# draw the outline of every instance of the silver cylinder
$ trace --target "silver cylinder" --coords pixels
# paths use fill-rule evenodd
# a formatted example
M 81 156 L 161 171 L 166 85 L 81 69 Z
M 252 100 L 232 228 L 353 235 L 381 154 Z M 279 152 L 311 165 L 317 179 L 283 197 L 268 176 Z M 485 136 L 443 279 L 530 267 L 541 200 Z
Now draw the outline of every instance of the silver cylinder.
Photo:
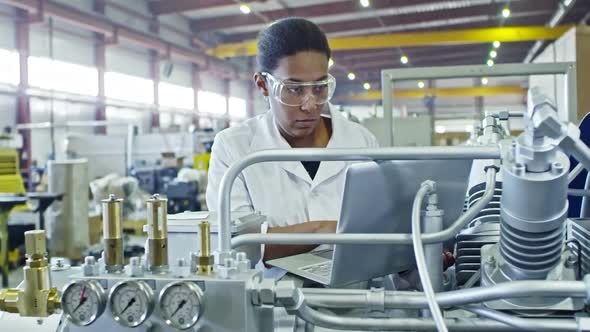
M 78 160 L 48 161 L 48 192 L 58 194 L 64 194 L 62 201 L 55 201 L 47 211 L 47 221 L 46 225 L 49 242 L 49 252 L 51 256 L 60 256 L 76 260 L 83 259 L 82 253 L 87 249 L 90 243 L 88 221 L 88 190 L 89 185 L 88 168 L 88 163 L 86 159 L 76 159 Z
M 542 172 L 529 172 L 525 165 L 506 161 L 502 168 L 504 182 L 501 203 L 501 221 L 500 254 L 507 264 L 503 270 L 512 280 L 519 279 L 544 279 L 547 275 L 560 260 L 564 233 L 563 225 L 566 218 L 568 209 L 567 194 L 568 183 L 566 170 L 569 170 L 569 160 L 566 155 L 561 152 L 556 152 L 548 169 Z

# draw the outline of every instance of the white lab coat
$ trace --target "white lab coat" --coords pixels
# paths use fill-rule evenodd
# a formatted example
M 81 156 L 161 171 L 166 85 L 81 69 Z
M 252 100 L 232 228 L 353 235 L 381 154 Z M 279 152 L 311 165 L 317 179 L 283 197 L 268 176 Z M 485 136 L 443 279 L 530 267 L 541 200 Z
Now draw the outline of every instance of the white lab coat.
M 273 162 L 256 164 L 246 168 L 234 183 L 231 198 L 231 211 L 257 211 L 268 217 L 268 227 L 292 225 L 314 220 L 339 220 L 346 167 L 353 162 L 334 161 L 336 162 L 322 162 L 313 181 L 300 162 Z M 287 149 L 291 147 L 280 134 L 271 110 L 236 126 L 222 131 L 215 138 L 209 167 L 208 184 L 206 196 L 208 209 L 213 211 L 217 209 L 219 185 L 222 177 L 232 163 L 253 152 L 266 149 Z M 330 111 L 332 122 L 332 133 L 327 148 L 354 148 L 377 147 L 377 140 L 367 129 L 346 119 L 338 111 Z M 275 277 L 281 277 L 279 272 Z M 266 231 L 263 226 L 262 232 Z

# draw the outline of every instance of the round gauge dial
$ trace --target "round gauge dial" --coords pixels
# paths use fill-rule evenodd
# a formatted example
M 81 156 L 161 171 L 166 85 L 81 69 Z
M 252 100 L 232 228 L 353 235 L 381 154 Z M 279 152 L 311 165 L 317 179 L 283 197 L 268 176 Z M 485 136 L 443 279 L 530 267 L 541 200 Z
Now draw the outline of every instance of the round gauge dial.
M 123 281 L 116 284 L 112 289 L 109 295 L 109 308 L 114 319 L 123 326 L 128 327 L 136 327 L 145 322 L 153 310 L 153 292 L 150 286 L 144 282 L 131 280 L 132 281 Z
M 91 280 L 78 280 L 72 282 L 65 286 L 61 300 L 61 304 L 64 312 L 68 320 L 74 324 L 80 326 L 87 326 L 93 323 L 104 311 L 106 304 L 106 299 L 105 292 L 102 287 L 97 281 Z
M 195 325 L 200 317 L 203 309 L 202 304 L 203 293 L 200 287 L 193 283 L 189 282 L 177 282 L 166 286 L 160 293 L 159 302 L 159 309 L 161 316 L 169 326 L 181 330 L 188 329 Z

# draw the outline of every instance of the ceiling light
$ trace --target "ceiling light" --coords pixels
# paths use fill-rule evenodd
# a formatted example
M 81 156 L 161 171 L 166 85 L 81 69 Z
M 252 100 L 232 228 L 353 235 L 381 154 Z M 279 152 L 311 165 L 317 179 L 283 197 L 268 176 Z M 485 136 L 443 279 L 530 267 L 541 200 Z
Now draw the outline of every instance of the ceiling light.
M 492 67 L 494 65 L 494 61 L 492 59 L 488 59 L 487 61 L 487 65 L 490 67 Z
M 425 87 L 425 83 L 423 81 L 419 81 L 418 84 L 417 84 L 420 89 L 423 89 Z
M 481 79 L 481 84 L 483 85 L 487 85 L 489 81 L 488 78 L 484 77 L 482 78 Z
M 493 43 L 493 47 L 497 49 L 498 48 L 499 48 L 501 44 L 500 41 L 494 41 Z
M 370 6 L 370 1 L 368 0 L 360 0 L 360 3 L 362 7 L 366 8 Z
M 435 129 L 436 133 L 441 134 L 445 133 L 446 132 L 446 128 L 443 126 L 437 125 L 439 126 L 435 126 Z
M 244 14 L 250 14 L 251 12 L 251 10 L 249 6 L 245 4 L 241 4 L 239 8 L 240 8 L 240 11 Z
M 468 133 L 472 132 L 474 128 L 473 125 L 466 125 L 465 128 L 465 132 L 469 132 Z
M 363 88 L 366 90 L 370 90 L 371 88 L 371 84 L 367 82 L 366 81 L 363 85 Z
M 349 72 L 351 73 L 348 73 L 347 78 L 348 76 L 348 79 L 352 81 L 353 80 L 357 77 L 356 76 L 353 72 Z
M 333 59 L 331 58 L 330 57 L 328 64 L 329 67 L 332 67 L 335 63 Z
M 409 61 L 408 57 L 406 55 L 402 55 L 400 58 L 400 62 L 403 64 L 407 64 Z
M 492 59 L 497 57 L 497 51 L 493 50 L 491 50 L 489 54 Z
M 509 8 L 507 7 L 505 7 L 502 11 L 501 13 L 504 18 L 508 18 L 510 16 L 511 12 Z

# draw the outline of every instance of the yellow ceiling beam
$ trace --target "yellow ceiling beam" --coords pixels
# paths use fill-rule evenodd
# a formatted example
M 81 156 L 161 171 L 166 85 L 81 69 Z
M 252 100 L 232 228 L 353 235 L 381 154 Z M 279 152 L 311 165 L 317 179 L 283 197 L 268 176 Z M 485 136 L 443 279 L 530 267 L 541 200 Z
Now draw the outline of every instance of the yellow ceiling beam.
M 419 32 L 396 33 L 346 37 L 338 37 L 330 38 L 329 41 L 332 51 L 392 48 L 400 47 L 429 46 L 489 43 L 494 41 L 507 42 L 515 42 L 557 39 L 572 26 L 547 27 L 543 26 L 512 26 L 455 30 L 443 31 Z M 221 44 L 214 48 L 208 50 L 208 54 L 223 58 L 242 56 L 251 56 L 256 55 L 256 40 L 250 40 L 245 42 Z
M 468 87 L 446 88 L 420 89 L 405 89 L 395 90 L 394 93 L 395 98 L 420 99 L 427 96 L 446 97 L 478 97 L 487 96 L 510 95 L 524 95 L 527 89 L 520 86 L 486 86 L 484 87 Z M 344 100 L 353 101 L 373 101 L 382 100 L 382 94 L 380 90 L 373 90 L 362 93 L 340 97 Z

